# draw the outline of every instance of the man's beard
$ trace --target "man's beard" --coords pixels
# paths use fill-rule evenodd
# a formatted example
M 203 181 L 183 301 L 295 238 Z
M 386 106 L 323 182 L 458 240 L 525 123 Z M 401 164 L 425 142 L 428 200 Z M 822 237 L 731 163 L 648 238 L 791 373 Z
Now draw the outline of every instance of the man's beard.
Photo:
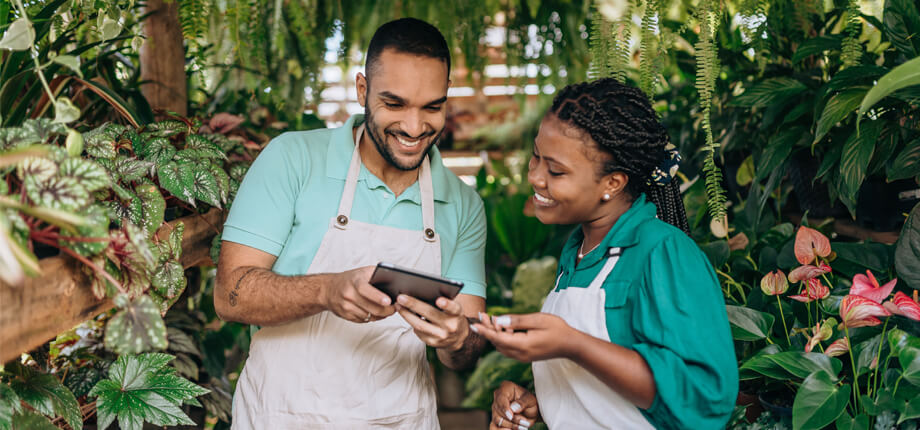
M 384 129 L 384 136 L 379 136 L 377 133 L 378 128 L 373 120 L 373 116 L 369 108 L 365 106 L 365 129 L 373 142 L 379 154 L 391 165 L 400 170 L 407 171 L 411 171 L 416 169 L 421 165 L 432 146 L 439 141 L 443 132 L 443 127 L 435 136 L 433 131 L 426 132 L 419 136 L 419 140 L 429 136 L 434 135 L 417 162 L 412 165 L 402 164 L 397 160 L 395 155 L 390 147 L 386 145 L 386 132 Z M 395 133 L 408 137 L 405 133 L 400 131 Z

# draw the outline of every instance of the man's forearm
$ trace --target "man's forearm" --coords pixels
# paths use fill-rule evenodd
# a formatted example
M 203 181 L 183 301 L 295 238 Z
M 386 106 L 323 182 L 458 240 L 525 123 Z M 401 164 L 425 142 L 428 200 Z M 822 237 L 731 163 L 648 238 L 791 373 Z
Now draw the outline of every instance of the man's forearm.
M 219 274 L 216 284 L 214 297 L 216 310 L 223 319 L 233 321 L 264 326 L 281 325 L 318 313 L 326 309 L 323 303 L 323 285 L 331 280 L 332 275 L 323 274 L 298 276 L 287 276 L 279 275 L 266 268 L 243 266 L 223 276 Z
M 453 351 L 443 348 L 436 349 L 438 356 L 442 363 L 449 368 L 456 370 L 460 370 L 472 367 L 476 362 L 487 343 L 486 339 L 469 329 L 469 333 L 460 349 Z M 472 318 L 468 318 L 470 324 L 479 321 Z

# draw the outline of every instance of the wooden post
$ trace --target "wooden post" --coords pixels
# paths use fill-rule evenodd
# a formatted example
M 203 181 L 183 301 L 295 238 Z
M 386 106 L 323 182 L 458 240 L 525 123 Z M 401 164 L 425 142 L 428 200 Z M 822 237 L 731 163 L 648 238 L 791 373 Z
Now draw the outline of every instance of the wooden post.
M 22 287 L 16 288 L 0 282 L 0 365 L 52 339 L 58 334 L 72 328 L 80 323 L 112 308 L 112 299 L 98 300 L 93 294 L 88 279 L 81 269 L 82 264 L 67 256 L 59 256 L 40 260 L 42 275 L 37 278 L 29 278 Z M 158 231 L 158 237 L 165 237 L 175 224 L 181 221 L 185 224 L 180 262 L 185 268 L 203 265 L 213 265 L 209 256 L 210 243 L 223 223 L 225 211 L 213 209 L 206 214 L 189 216 L 169 222 Z
M 141 86 L 142 93 L 152 107 L 175 112 L 182 116 L 187 115 L 187 85 L 184 67 L 185 61 L 182 34 L 178 16 L 179 1 L 147 0 L 145 10 L 150 16 L 143 22 L 146 39 L 140 50 L 141 80 L 149 82 Z

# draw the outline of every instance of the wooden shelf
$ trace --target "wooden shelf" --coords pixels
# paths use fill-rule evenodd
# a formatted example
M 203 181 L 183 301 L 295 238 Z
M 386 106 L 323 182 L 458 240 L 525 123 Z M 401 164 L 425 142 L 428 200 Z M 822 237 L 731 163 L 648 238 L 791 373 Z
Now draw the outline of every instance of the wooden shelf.
M 92 293 L 88 279 L 81 269 L 82 264 L 67 256 L 58 256 L 40 260 L 42 275 L 36 278 L 28 278 L 24 286 L 17 288 L 0 282 L 0 363 L 4 363 L 52 339 L 58 334 L 72 328 L 80 323 L 112 308 L 113 304 L 110 299 L 99 301 Z M 185 268 L 204 265 L 213 265 L 209 256 L 211 241 L 223 224 L 225 211 L 213 209 L 205 214 L 189 216 L 169 222 L 158 231 L 158 237 L 164 237 L 179 220 L 185 223 L 182 246 L 183 250 L 180 262 Z

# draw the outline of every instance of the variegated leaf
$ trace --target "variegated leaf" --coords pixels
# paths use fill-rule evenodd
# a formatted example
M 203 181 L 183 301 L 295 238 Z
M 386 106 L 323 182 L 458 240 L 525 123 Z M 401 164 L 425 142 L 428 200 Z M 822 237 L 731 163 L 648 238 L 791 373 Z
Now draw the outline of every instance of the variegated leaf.
M 147 125 L 145 132 L 166 137 L 174 135 L 183 132 L 188 132 L 190 131 L 187 125 L 183 122 L 175 120 L 166 120 L 152 123 Z
M 151 247 L 151 243 L 148 239 L 146 232 L 141 228 L 131 223 L 127 223 L 123 228 L 126 234 L 128 240 L 131 246 L 129 249 L 131 253 L 130 257 L 146 268 L 152 271 L 156 264 L 157 258 L 157 253 L 155 247 Z
M 157 173 L 160 185 L 171 194 L 179 199 L 187 201 L 194 206 L 195 192 L 194 194 L 195 174 L 195 168 L 193 164 L 187 163 L 183 163 L 171 161 L 167 163 L 159 165 Z
M 165 316 L 166 312 L 176 303 L 181 296 L 177 295 L 171 298 L 167 298 L 152 290 L 148 291 L 148 295 L 162 315 Z
M 102 276 L 91 268 L 87 266 L 83 266 L 83 271 L 91 280 L 91 288 L 94 296 L 100 300 L 105 298 L 114 296 L 117 292 L 116 288 Z M 108 273 L 117 279 L 120 275 L 118 271 L 112 263 L 108 261 L 104 254 L 100 254 L 90 259 L 97 267 L 103 268 Z
M 154 170 L 155 166 L 154 162 L 141 160 L 136 158 L 119 155 L 115 162 L 115 170 L 121 181 L 126 183 L 136 181 L 146 176 Z
M 89 203 L 90 196 L 85 187 L 84 187 L 71 178 L 54 177 L 48 180 L 40 182 L 30 175 L 24 181 L 27 196 L 35 203 L 39 206 L 55 209 L 74 210 L 79 210 Z
M 21 127 L 11 127 L 7 128 L 0 128 L 0 150 L 6 150 L 42 142 L 39 136 L 32 131 Z
M 77 237 L 83 239 L 108 239 L 108 236 L 110 220 L 105 209 L 100 204 L 94 204 L 82 213 L 87 221 L 87 224 L 77 227 L 78 233 L 75 235 L 62 230 L 59 242 L 60 246 L 65 246 L 84 256 L 93 256 L 103 251 L 108 245 L 108 240 L 102 241 L 72 241 L 64 239 L 70 237 Z
M 51 138 L 58 135 L 66 135 L 69 129 L 63 124 L 53 122 L 52 120 L 45 118 L 24 120 L 22 127 L 36 136 L 42 142 L 46 142 Z
M 229 139 L 228 137 L 221 134 L 210 134 L 202 135 L 213 143 L 219 147 L 224 154 L 230 153 L 232 149 L 237 146 L 240 142 Z
M 231 191 L 230 178 L 222 167 L 216 163 L 212 163 L 209 169 L 216 181 L 218 191 L 221 203 L 226 204 L 226 203 Z
M 209 140 L 203 136 L 192 134 L 187 136 L 185 149 L 197 150 L 200 155 L 200 157 L 205 158 L 226 159 L 226 156 L 219 146 Z
M 136 198 L 136 194 L 124 187 L 118 183 L 114 183 L 110 186 L 115 192 L 116 196 L 121 199 L 128 201 L 132 200 Z
M 118 140 L 127 128 L 119 124 L 108 123 L 84 134 L 84 139 L 86 152 L 91 156 L 97 158 L 114 159 L 116 155 L 115 147 Z
M 147 295 L 142 295 L 120 310 L 107 324 L 104 341 L 107 348 L 119 354 L 134 354 L 153 349 L 161 350 L 167 348 L 166 328 L 158 309 L 151 299 Z
M 173 159 L 177 151 L 169 139 L 162 137 L 147 137 L 147 138 L 135 143 L 135 154 L 139 157 L 145 160 L 151 161 L 158 164 L 163 164 Z
M 164 261 L 170 259 L 178 260 L 182 254 L 182 242 L 185 226 L 183 222 L 179 221 L 174 225 L 172 230 L 169 233 L 168 238 L 159 244 L 161 252 L 161 260 Z
M 112 212 L 112 218 L 118 222 L 122 219 L 127 219 L 133 222 L 139 222 L 143 216 L 143 203 L 136 195 L 129 199 L 116 199 L 104 202 Z
M 59 166 L 51 160 L 46 158 L 28 157 L 20 162 L 17 167 L 17 174 L 20 179 L 25 180 L 28 176 L 37 182 L 43 182 L 51 178 L 57 174 Z
M 177 152 L 174 157 L 174 161 L 181 163 L 187 163 L 198 164 L 207 161 L 205 157 L 201 154 L 199 150 L 193 149 L 184 149 Z
M 166 205 L 165 200 L 156 185 L 150 184 L 141 184 L 134 187 L 138 197 L 141 201 L 143 215 L 141 225 L 146 232 L 147 237 L 151 237 L 163 222 Z
M 66 160 L 61 164 L 59 173 L 63 177 L 67 177 L 72 178 L 81 184 L 89 192 L 108 186 L 110 182 L 108 174 L 104 168 L 93 161 L 76 158 L 71 158 Z
M 152 278 L 152 284 L 153 290 L 165 298 L 169 299 L 178 296 L 184 289 L 187 282 L 182 265 L 177 260 L 169 260 L 158 267 Z
M 193 192 L 196 199 L 218 208 L 222 207 L 222 203 L 221 194 L 217 179 L 208 169 L 201 169 L 194 172 L 194 179 Z
M 247 171 L 249 167 L 248 164 L 238 163 L 231 166 L 229 170 L 229 176 L 236 181 L 241 182 Z

